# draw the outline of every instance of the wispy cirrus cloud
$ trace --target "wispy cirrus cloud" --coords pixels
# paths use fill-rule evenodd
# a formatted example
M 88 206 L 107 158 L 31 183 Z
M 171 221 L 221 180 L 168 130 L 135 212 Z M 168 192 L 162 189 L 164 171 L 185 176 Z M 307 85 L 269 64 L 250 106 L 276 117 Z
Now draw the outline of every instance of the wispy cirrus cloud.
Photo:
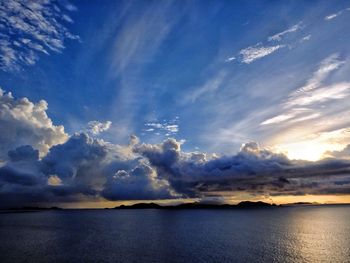
M 340 67 L 345 63 L 343 60 L 339 59 L 339 54 L 336 53 L 331 55 L 325 59 L 321 62 L 319 68 L 314 72 L 312 77 L 307 81 L 306 85 L 303 86 L 297 89 L 295 93 L 292 94 L 294 95 L 303 92 L 309 91 L 318 87 L 322 84 L 322 80 L 323 82 L 332 72 L 336 70 Z
M 287 44 L 272 45 L 270 44 L 262 44 L 261 42 L 253 46 L 250 46 L 239 51 L 238 56 L 239 61 L 246 64 L 249 64 L 257 60 L 267 56 L 277 51 L 278 50 L 287 46 Z M 278 42 L 282 41 L 287 34 L 294 33 L 304 28 L 303 22 L 301 21 L 296 24 L 285 30 L 268 37 L 267 39 L 268 43 L 273 41 Z M 229 56 L 224 62 L 232 62 L 238 58 L 235 56 Z M 307 35 L 298 42 L 301 43 L 310 39 L 311 35 Z
M 281 41 L 284 35 L 295 32 L 301 29 L 302 29 L 303 25 L 302 22 L 300 22 L 281 32 L 275 34 L 269 37 L 268 36 L 268 41 Z
M 332 85 L 322 86 L 324 80 L 334 71 L 340 68 L 345 62 L 339 58 L 339 54 L 332 54 L 321 62 L 319 68 L 315 71 L 310 79 L 306 82 L 307 83 L 290 94 L 289 93 L 288 99 L 283 104 L 283 108 L 287 110 L 281 114 L 268 119 L 260 123 L 263 125 L 280 123 L 297 117 L 299 117 L 293 120 L 306 120 L 312 118 L 309 116 L 317 117 L 318 115 L 313 112 L 310 108 L 305 108 L 305 107 L 315 103 L 322 103 L 331 100 L 342 99 L 348 96 L 350 91 L 349 88 L 349 83 L 345 82 L 337 83 Z
M 180 16 L 171 15 L 172 1 L 168 1 L 160 4 L 151 4 L 138 16 L 131 15 L 122 21 L 122 29 L 118 34 L 115 39 L 113 54 L 112 69 L 114 72 L 121 73 L 128 67 L 131 65 L 141 65 L 146 62 L 148 62 L 157 51 L 160 46 L 171 31 L 173 27 L 177 22 Z
M 220 88 L 220 86 L 224 81 L 227 74 L 227 72 L 223 71 L 221 71 L 213 77 L 208 80 L 202 85 L 191 90 L 184 98 L 183 102 L 187 103 L 190 102 L 192 103 L 199 99 L 199 98 L 208 94 L 214 92 Z
M 288 156 L 294 158 L 300 156 L 314 160 L 321 158 L 323 153 L 328 150 L 338 150 L 345 144 L 349 144 L 349 136 L 342 130 L 348 130 L 350 123 L 346 121 L 346 117 L 349 113 L 346 101 L 350 96 L 350 82 L 345 80 L 335 80 L 331 81 L 332 74 L 334 74 L 348 63 L 337 54 L 332 54 L 320 62 L 319 66 L 305 84 L 289 94 L 287 98 L 279 105 L 279 114 L 270 117 L 261 122 L 261 126 L 274 126 L 273 129 L 279 130 L 278 134 L 271 138 L 271 143 L 277 146 L 278 149 L 288 152 Z
M 324 16 L 324 20 L 329 21 L 329 20 L 333 20 L 334 19 L 342 14 L 347 11 L 350 11 L 350 8 L 346 8 L 344 9 L 339 11 L 335 13 L 328 15 L 325 17 Z
M 73 19 L 65 12 L 70 11 L 75 11 L 76 7 L 72 4 L 60 5 L 52 0 L 29 1 L 9 0 L 7 1 L 1 1 L 0 6 L 0 69 L 7 72 L 19 70 L 23 65 L 34 65 L 39 58 L 40 54 L 44 54 L 48 55 L 51 52 L 61 52 L 65 47 L 63 42 L 67 39 L 79 40 L 78 36 L 71 33 L 63 23 L 73 23 Z

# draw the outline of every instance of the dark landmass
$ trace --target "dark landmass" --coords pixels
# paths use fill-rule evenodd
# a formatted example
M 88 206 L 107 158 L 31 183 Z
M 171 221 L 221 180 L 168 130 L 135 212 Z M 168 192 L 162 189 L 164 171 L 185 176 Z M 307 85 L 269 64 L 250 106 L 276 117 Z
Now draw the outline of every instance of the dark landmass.
M 264 208 L 279 207 L 277 206 L 279 205 L 266 203 L 261 201 L 257 202 L 244 201 L 237 204 L 238 205 L 222 204 L 214 204 L 196 203 L 198 202 L 190 203 L 184 203 L 177 205 L 165 206 L 159 205 L 155 203 L 140 203 L 128 206 L 123 205 L 113 208 L 116 209 L 171 209 L 243 209 L 260 208 Z
M 162 209 L 166 210 L 195 209 L 248 209 L 271 208 L 283 207 L 302 206 L 327 206 L 346 205 L 350 205 L 349 203 L 322 204 L 315 202 L 301 202 L 291 203 L 280 205 L 272 204 L 260 201 L 255 202 L 249 201 L 243 201 L 235 205 L 229 204 L 215 204 L 195 202 L 189 203 L 183 203 L 176 205 L 161 205 L 154 203 L 138 203 L 131 205 L 121 205 L 117 207 L 111 208 L 103 208 L 106 209 L 122 209 Z M 96 209 L 91 208 L 87 209 L 82 208 L 78 209 L 68 208 L 68 209 L 57 207 L 17 207 L 15 208 L 4 208 L 0 209 L 0 213 L 27 212 L 34 212 L 56 210 L 99 210 L 98 208 Z

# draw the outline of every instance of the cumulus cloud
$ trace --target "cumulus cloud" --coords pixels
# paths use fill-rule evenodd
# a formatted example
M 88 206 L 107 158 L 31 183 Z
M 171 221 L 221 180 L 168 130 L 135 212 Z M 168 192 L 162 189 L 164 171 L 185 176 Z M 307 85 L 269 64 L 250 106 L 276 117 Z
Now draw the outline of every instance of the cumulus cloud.
M 109 177 L 102 192 L 102 196 L 109 200 L 147 200 L 151 199 L 155 200 L 160 199 L 169 199 L 174 198 L 182 196 L 175 193 L 171 188 L 167 180 L 162 179 L 158 178 L 157 174 L 154 168 L 147 164 L 139 160 L 136 165 L 127 171 L 125 170 L 118 170 L 113 176 Z
M 151 145 L 143 144 L 138 146 L 135 150 L 149 160 L 152 166 L 156 167 L 158 173 L 161 178 L 166 178 L 175 190 L 187 197 L 202 197 L 210 193 L 221 192 L 226 192 L 233 193 L 241 191 L 250 193 L 256 195 L 277 195 L 292 194 L 297 195 L 309 193 L 317 194 L 321 192 L 325 193 L 328 191 L 336 192 L 338 187 L 336 182 L 345 178 L 349 179 L 348 170 L 350 163 L 346 161 L 336 160 L 327 160 L 313 163 L 304 161 L 291 161 L 285 155 L 273 152 L 259 147 L 257 143 L 251 142 L 243 145 L 238 154 L 231 156 L 213 157 L 209 158 L 205 153 L 187 153 L 181 152 L 180 144 L 174 140 L 169 139 L 158 145 Z M 342 185 L 339 189 L 340 192 L 344 192 L 347 186 Z
M 91 133 L 93 135 L 97 135 L 103 132 L 108 130 L 111 126 L 112 122 L 110 121 L 103 122 L 95 121 L 90 121 L 88 124 L 87 132 Z
M 41 156 L 45 155 L 52 146 L 61 143 L 65 142 L 68 137 L 64 130 L 64 126 L 57 126 L 53 124 L 52 120 L 48 117 L 46 112 L 48 107 L 47 101 L 42 100 L 37 103 L 33 103 L 26 98 L 15 99 L 10 92 L 6 93 L 0 89 L 0 160 L 6 159 L 8 151 L 23 145 L 30 145 L 39 150 Z
M 21 145 L 9 144 L 6 158 L 0 166 L 0 199 L 7 201 L 1 203 L 1 207 L 93 200 L 149 200 L 179 198 L 202 198 L 226 195 L 233 195 L 240 192 L 258 196 L 318 194 L 350 194 L 350 181 L 349 174 L 350 164 L 348 147 L 342 151 L 329 153 L 326 159 L 316 162 L 288 159 L 284 154 L 261 147 L 255 142 L 244 143 L 237 154 L 226 156 L 220 156 L 203 152 L 185 152 L 181 148 L 183 142 L 170 138 L 158 144 L 141 143 L 135 135 L 131 136 L 129 144 L 121 145 L 114 144 L 93 137 L 85 133 L 75 133 L 68 138 L 57 144 L 51 145 L 46 153 L 40 157 L 40 143 L 29 136 Z M 35 111 L 35 104 L 23 99 L 16 100 L 9 94 L 4 94 L 3 108 L 8 110 L 7 115 L 2 112 L 2 118 L 10 121 L 3 124 L 12 124 L 12 134 L 27 134 L 28 119 L 35 123 L 37 116 L 48 118 L 41 108 Z M 19 110 L 14 110 L 17 106 L 21 108 L 21 112 L 31 112 L 30 117 L 14 119 Z M 30 132 L 40 133 L 40 127 L 36 128 Z M 43 141 L 46 137 L 45 133 L 39 136 Z M 31 111 L 25 110 L 29 107 Z
M 103 199 L 112 200 L 150 200 L 176 198 L 202 198 L 229 193 L 233 195 L 238 192 L 243 192 L 258 196 L 263 195 L 304 194 L 339 193 L 346 193 L 348 187 L 350 162 L 344 159 L 330 159 L 318 162 L 294 161 L 289 160 L 285 155 L 262 148 L 255 142 L 244 143 L 239 152 L 231 156 L 217 156 L 199 152 L 182 152 L 181 143 L 173 139 L 168 139 L 159 144 L 131 143 L 123 146 L 110 144 L 90 137 L 86 134 L 75 134 L 66 143 L 52 147 L 49 154 L 39 161 L 37 151 L 26 146 L 17 149 L 9 153 L 11 157 L 7 164 L 0 168 L 0 196 L 5 200 L 10 200 L 9 204 L 23 203 L 24 198 L 28 202 L 40 203 Z
M 256 60 L 260 59 L 271 54 L 281 48 L 285 47 L 285 45 L 265 46 L 257 45 L 255 46 L 251 46 L 241 50 L 239 53 L 241 57 L 241 61 L 244 63 L 249 64 Z
M 47 55 L 51 52 L 61 52 L 64 48 L 64 41 L 67 39 L 77 40 L 79 37 L 69 32 L 64 23 L 71 23 L 74 21 L 65 11 L 71 11 L 75 8 L 71 3 L 60 7 L 59 2 L 48 0 L 31 1 L 27 0 L 23 1 L 19 0 L 0 1 L 0 69 L 4 71 L 17 71 L 24 65 L 34 65 L 42 53 Z

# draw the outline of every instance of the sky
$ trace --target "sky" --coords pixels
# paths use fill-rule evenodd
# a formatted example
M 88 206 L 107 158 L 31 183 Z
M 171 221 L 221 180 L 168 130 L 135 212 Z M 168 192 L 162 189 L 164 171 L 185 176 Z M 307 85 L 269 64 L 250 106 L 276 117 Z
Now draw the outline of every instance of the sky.
M 350 36 L 348 28 L 350 20 L 350 1 L 151 1 L 119 1 L 9 0 L 0 2 L 0 192 L 1 206 L 54 205 L 69 207 L 101 207 L 140 200 L 156 200 L 160 202 L 174 202 L 190 200 L 228 202 L 244 200 L 261 200 L 280 203 L 299 201 L 334 202 L 350 202 Z

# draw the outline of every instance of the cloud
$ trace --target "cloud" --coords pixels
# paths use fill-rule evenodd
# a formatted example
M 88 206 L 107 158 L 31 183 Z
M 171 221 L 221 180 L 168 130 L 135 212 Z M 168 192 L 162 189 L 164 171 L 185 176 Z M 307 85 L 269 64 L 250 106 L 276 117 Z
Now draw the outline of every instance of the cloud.
M 142 130 L 145 132 L 151 133 L 150 132 L 157 134 L 164 133 L 165 136 L 175 135 L 179 132 L 178 117 L 173 118 L 175 119 L 169 120 L 163 120 L 163 122 L 159 122 L 157 121 L 153 122 L 149 122 L 144 124 L 146 128 Z
M 302 38 L 301 38 L 299 42 L 301 43 L 307 41 L 309 41 L 311 38 L 311 34 L 307 35 Z
M 350 96 L 350 84 L 347 80 L 343 78 L 341 73 L 348 67 L 348 60 L 340 57 L 339 54 L 332 54 L 321 61 L 309 78 L 304 84 L 296 88 L 281 100 L 278 105 L 274 105 L 271 116 L 263 118 L 260 124 L 262 130 L 273 129 L 274 133 L 266 140 L 270 145 L 274 145 L 277 149 L 286 153 L 289 158 L 295 158 L 311 160 L 317 160 L 321 158 L 326 151 L 336 151 L 342 149 L 344 145 L 350 143 L 349 137 L 346 132 L 349 127 L 349 123 L 347 119 L 349 112 L 347 105 L 347 101 Z
M 292 114 L 288 113 L 290 114 L 283 114 L 273 117 L 262 122 L 261 125 L 264 125 L 277 123 L 285 121 L 290 119 L 294 117 L 295 115 L 296 114 Z
M 182 152 L 181 143 L 173 139 L 168 139 L 159 144 L 146 144 L 137 142 L 123 146 L 110 144 L 101 140 L 94 139 L 85 134 L 75 134 L 66 143 L 52 147 L 49 154 L 41 160 L 33 158 L 38 156 L 34 149 L 27 147 L 18 149 L 10 155 L 16 157 L 0 168 L 0 197 L 10 202 L 4 204 L 18 205 L 38 203 L 63 202 L 106 199 L 111 200 L 149 200 L 179 198 L 204 198 L 208 196 L 233 195 L 240 192 L 258 196 L 292 195 L 335 193 L 343 194 L 348 192 L 349 173 L 350 163 L 344 159 L 330 159 L 317 162 L 295 161 L 289 160 L 285 155 L 262 148 L 255 142 L 244 143 L 237 155 L 225 156 L 217 156 L 199 152 Z
M 47 55 L 51 52 L 61 52 L 64 48 L 64 41 L 68 39 L 79 40 L 78 36 L 71 34 L 64 24 L 64 22 L 73 23 L 72 19 L 60 9 L 56 2 L 49 0 L 31 1 L 10 0 L 6 1 L 1 1 L 0 6 L 0 69 L 6 72 L 17 71 L 24 65 L 34 65 L 42 53 Z M 72 5 L 67 3 L 67 6 L 75 7 Z M 67 11 L 73 11 L 71 7 Z
M 160 199 L 169 199 L 174 198 L 182 196 L 177 194 L 171 189 L 167 180 L 158 178 L 157 174 L 154 168 L 146 164 L 141 161 L 134 167 L 127 171 L 125 170 L 119 170 L 111 177 L 109 177 L 101 194 L 104 197 L 109 200 L 147 200 L 151 199 L 155 200 Z
M 241 54 L 241 62 L 248 64 L 249 64 L 255 61 L 256 60 L 260 59 L 273 53 L 279 49 L 280 49 L 286 46 L 285 45 L 265 46 L 258 45 L 249 47 L 242 49 L 239 53 L 240 56 Z
M 230 57 L 229 57 L 224 61 L 227 62 L 232 62 L 232 61 L 236 60 L 236 57 L 232 56 Z
M 134 149 L 149 160 L 151 165 L 156 168 L 159 177 L 168 180 L 173 189 L 187 197 L 202 197 L 208 194 L 227 192 L 232 194 L 238 192 L 244 192 L 256 195 L 301 195 L 309 193 L 317 194 L 329 191 L 337 192 L 337 189 L 342 193 L 347 189 L 342 186 L 337 188 L 336 182 L 341 179 L 349 179 L 348 171 L 350 163 L 342 160 L 328 160 L 312 163 L 304 161 L 291 161 L 285 155 L 273 152 L 269 150 L 261 148 L 254 142 L 244 144 L 238 154 L 231 156 L 214 157 L 210 158 L 204 153 L 185 153 L 181 151 L 180 144 L 174 140 L 170 139 L 158 145 L 141 144 Z
M 97 135 L 103 132 L 108 130 L 111 126 L 112 122 L 110 121 L 103 122 L 95 121 L 91 121 L 87 123 L 89 124 L 88 125 L 87 132 L 92 134 L 93 135 Z
M 350 144 L 339 151 L 327 151 L 324 155 L 329 158 L 346 159 L 350 159 Z
M 252 63 L 256 60 L 264 57 L 269 55 L 273 53 L 279 49 L 286 47 L 293 48 L 293 44 L 268 45 L 262 44 L 262 41 L 257 44 L 240 50 L 237 56 L 232 56 L 227 58 L 224 62 L 231 62 L 237 59 L 241 62 L 248 64 Z M 267 39 L 268 43 L 273 41 L 278 42 L 282 41 L 284 37 L 288 34 L 296 32 L 304 28 L 303 22 L 301 20 L 300 22 L 285 30 L 268 37 Z M 302 38 L 299 42 L 300 43 L 310 40 L 311 36 L 310 34 Z
M 7 152 L 23 145 L 30 145 L 39 150 L 41 156 L 45 155 L 52 146 L 66 141 L 68 137 L 64 130 L 64 126 L 57 126 L 53 124 L 52 120 L 48 117 L 46 112 L 48 107 L 47 101 L 42 100 L 37 103 L 33 103 L 26 98 L 22 98 L 18 99 L 14 98 L 10 92 L 6 93 L 0 89 L 0 160 L 7 159 Z
M 343 13 L 347 11 L 350 11 L 350 8 L 346 8 L 344 9 L 339 11 L 335 13 L 328 15 L 325 17 L 324 16 L 324 20 L 329 21 L 329 20 L 333 20 L 335 18 L 339 16 Z
M 170 1 L 156 4 L 150 4 L 139 14 L 135 15 L 131 15 L 121 21 L 122 29 L 115 38 L 113 57 L 116 59 L 113 61 L 112 72 L 123 73 L 125 69 L 132 65 L 139 65 L 149 61 L 156 52 L 181 17 L 182 16 L 178 13 L 174 16 L 172 8 L 174 4 Z
M 306 85 L 303 86 L 297 89 L 297 90 L 294 94 L 309 91 L 316 88 L 320 86 L 325 79 L 334 71 L 338 69 L 343 65 L 346 63 L 342 60 L 341 60 L 338 53 L 334 53 L 323 60 L 321 62 L 318 69 L 314 72 L 312 78 L 307 81 Z
M 350 95 L 349 91 L 350 83 L 346 82 L 342 82 L 325 86 L 322 86 L 324 81 L 329 77 L 331 73 L 337 70 L 346 63 L 339 58 L 339 54 L 333 54 L 322 60 L 317 70 L 313 74 L 311 78 L 303 86 L 298 88 L 288 96 L 288 99 L 284 102 L 282 106 L 285 110 L 283 113 L 263 121 L 260 125 L 275 124 L 287 121 L 295 121 L 293 122 L 308 120 L 314 118 L 319 117 L 320 113 L 308 108 L 314 104 L 323 103 L 329 101 L 343 99 Z
M 281 41 L 283 36 L 285 36 L 287 34 L 295 32 L 303 28 L 302 23 L 303 22 L 300 22 L 287 29 L 272 36 L 268 37 L 268 41 Z
M 340 82 L 342 83 L 338 83 L 323 87 L 316 90 L 308 91 L 307 94 L 304 94 L 300 96 L 292 96 L 286 104 L 286 106 L 305 106 L 316 103 L 322 103 L 331 100 L 336 100 L 343 99 L 349 96 L 350 94 L 350 83 L 348 82 Z
M 193 103 L 199 99 L 199 98 L 216 91 L 217 90 L 218 90 L 224 81 L 226 77 L 227 73 L 223 71 L 221 71 L 216 75 L 212 78 L 207 81 L 201 86 L 196 88 L 191 91 L 184 97 L 183 102 L 186 103 Z
M 7 201 L 1 203 L 0 207 L 48 204 L 53 203 L 107 200 L 148 200 L 182 198 L 203 198 L 242 193 L 257 196 L 320 194 L 350 194 L 350 184 L 349 171 L 350 167 L 348 147 L 341 151 L 328 153 L 328 159 L 315 162 L 292 160 L 282 153 L 261 147 L 255 142 L 244 143 L 237 154 L 222 156 L 200 152 L 186 152 L 181 149 L 183 142 L 169 138 L 158 144 L 141 143 L 135 135 L 131 136 L 128 144 L 124 145 L 113 144 L 93 137 L 85 133 L 76 133 L 58 144 L 53 145 L 42 155 L 36 148 L 41 145 L 35 141 L 27 140 L 17 147 L 12 143 L 4 160 L 0 165 L 0 198 Z M 16 100 L 10 94 L 5 94 L 1 105 L 14 115 L 1 113 L 2 118 L 7 117 L 13 128 L 12 134 L 25 134 L 22 127 L 27 127 L 28 117 L 14 120 L 16 114 L 31 112 L 31 122 L 38 122 L 37 116 L 48 118 L 45 112 L 47 106 L 38 108 L 27 99 Z M 21 110 L 14 110 L 14 106 L 18 106 Z M 51 121 L 47 130 L 53 127 Z M 34 132 L 40 134 L 40 128 Z M 162 127 L 164 125 L 152 125 Z

